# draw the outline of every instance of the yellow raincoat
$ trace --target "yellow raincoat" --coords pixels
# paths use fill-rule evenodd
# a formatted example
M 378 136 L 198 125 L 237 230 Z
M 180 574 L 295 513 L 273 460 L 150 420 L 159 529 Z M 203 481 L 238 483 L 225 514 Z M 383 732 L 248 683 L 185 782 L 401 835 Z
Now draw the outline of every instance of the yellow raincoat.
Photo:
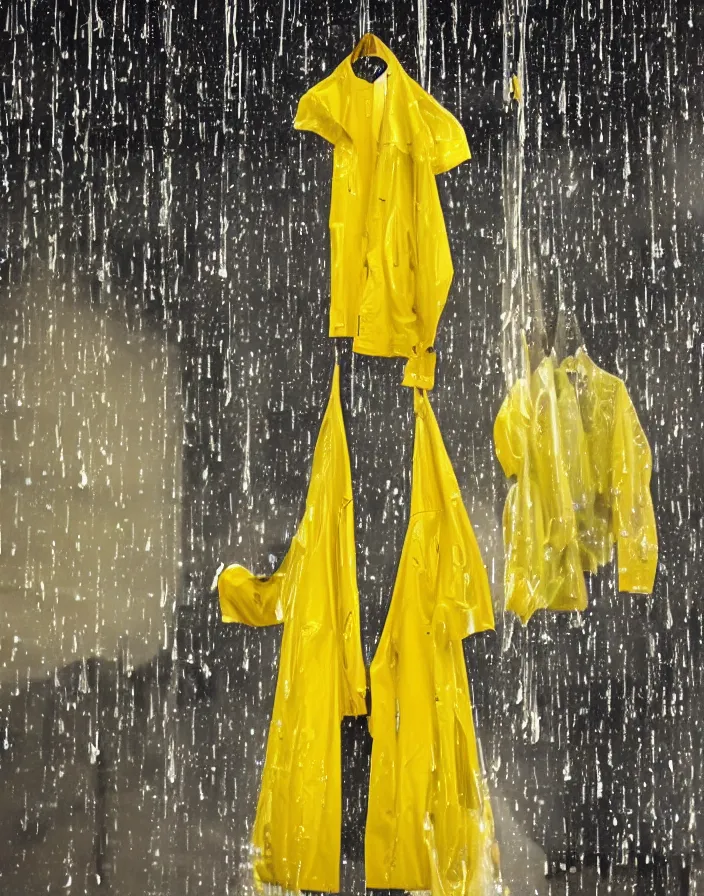
M 517 380 L 503 403 L 494 425 L 494 439 L 497 456 L 506 476 L 517 478 L 510 490 L 505 504 L 503 520 L 505 552 L 505 607 L 518 615 L 525 625 L 538 609 L 565 610 L 584 610 L 587 605 L 587 596 L 577 535 L 577 523 L 570 485 L 572 479 L 579 480 L 579 465 L 570 463 L 570 454 L 565 451 L 562 424 L 570 415 L 565 397 L 558 403 L 553 357 L 545 357 L 531 374 L 525 348 L 527 375 Z
M 494 628 L 494 620 L 488 579 L 456 479 L 429 402 L 423 392 L 415 390 L 416 425 L 410 519 L 388 617 L 371 668 L 372 712 L 369 725 L 373 740 L 368 814 L 366 826 L 366 887 L 406 890 L 431 890 L 437 896 L 485 896 L 498 877 L 498 853 L 494 837 L 493 820 L 476 741 L 462 641 L 468 634 Z
M 652 463 L 651 451 L 635 410 L 623 381 L 598 367 L 583 349 L 579 349 L 572 358 L 565 359 L 562 366 L 573 376 L 590 459 L 594 493 L 594 522 L 591 539 L 583 548 L 585 555 L 585 568 L 594 571 L 596 567 L 610 561 L 614 542 L 617 546 L 620 591 L 649 594 L 653 589 L 658 557 L 658 540 L 650 486 Z
M 435 355 L 431 348 L 452 281 L 453 267 L 435 176 L 471 158 L 466 136 L 458 121 L 407 75 L 392 52 L 375 36 L 366 34 L 354 52 L 300 99 L 293 127 L 314 132 L 334 145 L 334 164 L 329 222 L 331 242 L 331 296 L 329 336 L 353 338 L 354 351 L 370 355 L 408 358 L 403 384 L 429 389 L 434 385 Z M 372 84 L 356 75 L 351 65 L 358 55 L 376 55 L 388 64 L 384 72 Z
M 341 821 L 341 766 L 340 725 L 342 717 L 366 714 L 366 677 L 361 649 L 350 466 L 339 392 L 339 369 L 335 368 L 330 398 L 315 449 L 305 513 L 282 565 L 270 578 L 260 578 L 238 565 L 226 568 L 217 579 L 222 620 L 260 626 L 284 623 L 277 685 L 253 836 L 256 880 L 279 885 L 289 890 L 339 891 Z

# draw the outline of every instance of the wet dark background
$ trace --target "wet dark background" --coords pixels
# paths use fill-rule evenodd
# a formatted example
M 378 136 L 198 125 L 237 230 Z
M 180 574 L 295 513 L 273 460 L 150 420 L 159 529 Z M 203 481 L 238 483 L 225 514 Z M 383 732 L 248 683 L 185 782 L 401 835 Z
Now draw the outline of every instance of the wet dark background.
M 302 509 L 312 452 L 336 356 L 327 335 L 330 147 L 290 127 L 299 95 L 338 64 L 368 27 L 466 128 L 474 159 L 439 180 L 457 274 L 437 338 L 438 376 L 432 399 L 493 583 L 498 631 L 469 639 L 467 656 L 508 880 L 514 892 L 696 893 L 699 878 L 702 784 L 703 425 L 703 100 L 704 10 L 694 2 L 606 0 L 507 4 L 458 2 L 164 2 L 160 0 L 6 0 L 0 3 L 0 378 L 3 400 L 0 451 L 0 893 L 248 893 L 247 849 L 274 690 L 279 632 L 220 625 L 211 583 L 218 563 L 240 562 L 266 574 L 282 559 Z M 654 452 L 653 490 L 662 555 L 653 599 L 617 594 L 613 568 L 590 581 L 590 610 L 582 616 L 535 617 L 527 630 L 502 616 L 500 515 L 507 486 L 494 460 L 490 429 L 506 388 L 502 313 L 516 297 L 504 282 L 511 231 L 504 200 L 518 195 L 510 172 L 524 170 L 522 238 L 531 249 L 548 330 L 560 301 L 577 313 L 588 349 L 598 363 L 625 379 Z M 412 438 L 412 394 L 400 388 L 402 362 L 356 357 L 339 344 L 355 491 L 359 580 L 365 656 L 371 659 L 386 613 L 407 519 Z M 363 721 L 345 723 L 344 887 L 347 894 L 363 893 L 363 829 L 370 743 Z M 504 35 L 512 34 L 508 71 L 516 66 L 521 33 L 525 48 L 525 146 L 516 147 L 516 105 L 505 101 Z

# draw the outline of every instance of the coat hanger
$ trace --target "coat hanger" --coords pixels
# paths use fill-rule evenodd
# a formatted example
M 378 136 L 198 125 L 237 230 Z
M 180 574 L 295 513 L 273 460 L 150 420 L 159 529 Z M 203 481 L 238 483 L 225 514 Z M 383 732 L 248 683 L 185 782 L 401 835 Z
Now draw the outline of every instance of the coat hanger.
M 388 47 L 373 33 L 368 32 L 357 43 L 351 55 L 351 60 L 354 64 L 358 59 L 365 57 L 376 56 L 388 63 L 390 54 Z
M 358 42 L 351 55 L 350 62 L 356 76 L 371 83 L 378 78 L 388 69 L 392 55 L 390 51 L 378 37 L 370 32 L 364 35 Z

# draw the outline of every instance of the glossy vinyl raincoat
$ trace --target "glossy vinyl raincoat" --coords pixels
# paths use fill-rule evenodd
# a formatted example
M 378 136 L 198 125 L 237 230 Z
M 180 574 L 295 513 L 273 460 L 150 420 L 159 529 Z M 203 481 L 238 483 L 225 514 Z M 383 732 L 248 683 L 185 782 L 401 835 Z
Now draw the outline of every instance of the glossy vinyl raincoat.
M 563 423 L 574 412 L 564 394 L 559 402 L 555 378 L 555 364 L 552 357 L 545 357 L 533 372 L 529 371 L 527 347 L 525 351 L 527 375 L 516 381 L 502 405 L 494 425 L 494 439 L 497 456 L 506 476 L 517 479 L 509 491 L 504 510 L 503 523 L 505 551 L 505 606 L 526 624 L 534 612 L 540 609 L 565 610 L 584 610 L 588 603 L 578 539 L 577 522 L 570 481 L 579 481 L 582 468 L 565 447 Z M 579 484 L 580 491 L 590 486 Z
M 417 389 L 415 393 L 416 422 L 410 519 L 388 617 L 371 668 L 372 711 L 369 728 L 373 738 L 366 838 L 366 887 L 431 891 L 438 896 L 485 896 L 498 878 L 498 857 L 491 810 L 476 741 L 462 641 L 468 634 L 494 628 L 494 621 L 488 579 L 452 467 L 427 396 Z
M 260 578 L 238 565 L 227 567 L 217 579 L 222 620 L 258 626 L 284 624 L 278 678 L 254 830 L 255 879 L 292 890 L 339 891 L 341 822 L 341 770 L 340 723 L 344 715 L 366 715 L 366 676 L 361 650 L 350 467 L 339 393 L 339 369 L 335 368 L 330 398 L 315 449 L 305 513 L 282 565 L 270 578 Z
M 593 530 L 590 539 L 582 544 L 586 569 L 593 570 L 611 559 L 614 542 L 617 546 L 618 566 L 618 584 L 621 591 L 650 594 L 653 589 L 658 557 L 658 540 L 650 486 L 652 463 L 651 451 L 636 412 L 623 381 L 598 367 L 583 348 L 563 362 L 563 367 L 573 378 L 591 466 L 594 494 Z
M 331 262 L 331 296 L 329 334 L 334 337 L 352 337 L 354 351 L 368 355 L 408 357 L 403 384 L 429 389 L 434 385 L 435 355 L 431 348 L 452 281 L 453 267 L 435 176 L 471 158 L 466 136 L 458 121 L 405 73 L 395 56 L 378 38 L 366 34 L 354 52 L 300 99 L 293 127 L 314 132 L 334 145 L 334 163 L 330 214 Z M 357 54 L 375 55 L 386 61 L 387 69 L 372 83 L 358 77 L 351 65 Z

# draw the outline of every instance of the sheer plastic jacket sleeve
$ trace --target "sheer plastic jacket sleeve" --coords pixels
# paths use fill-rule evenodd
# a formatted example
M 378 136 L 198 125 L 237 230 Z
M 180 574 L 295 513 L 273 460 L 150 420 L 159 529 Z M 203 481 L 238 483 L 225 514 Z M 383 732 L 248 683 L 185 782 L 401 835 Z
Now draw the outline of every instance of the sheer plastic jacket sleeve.
M 652 465 L 651 451 L 625 386 L 622 382 L 616 397 L 612 458 L 613 529 L 618 551 L 619 587 L 621 591 L 650 594 L 653 589 L 658 557 L 658 541 L 650 485 Z
M 503 402 L 495 420 L 493 433 L 496 455 L 506 477 L 510 478 L 518 476 L 523 464 L 526 448 L 524 432 L 530 423 L 530 400 L 524 380 L 519 380 L 514 384 Z

